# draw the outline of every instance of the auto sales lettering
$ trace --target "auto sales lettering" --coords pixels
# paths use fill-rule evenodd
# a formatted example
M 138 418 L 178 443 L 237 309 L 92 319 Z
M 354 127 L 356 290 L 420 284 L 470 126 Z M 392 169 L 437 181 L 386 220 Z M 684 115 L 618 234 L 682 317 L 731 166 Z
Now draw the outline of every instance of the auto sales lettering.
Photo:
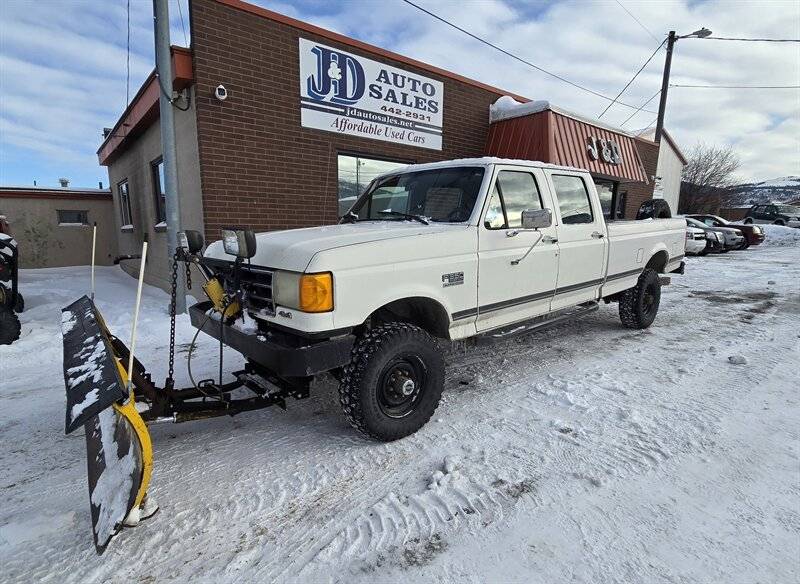
M 384 64 L 301 38 L 299 42 L 300 70 L 301 124 L 306 127 L 439 150 L 442 146 L 443 83 L 408 72 Z

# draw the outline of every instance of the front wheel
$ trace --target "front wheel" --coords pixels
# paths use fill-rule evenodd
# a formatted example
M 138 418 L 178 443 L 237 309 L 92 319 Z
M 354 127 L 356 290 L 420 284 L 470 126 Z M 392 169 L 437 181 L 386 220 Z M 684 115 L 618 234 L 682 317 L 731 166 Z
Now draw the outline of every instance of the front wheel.
M 339 388 L 341 406 L 350 424 L 369 437 L 383 441 L 393 441 L 414 433 L 427 423 L 439 404 L 444 382 L 444 360 L 437 343 L 426 331 L 410 323 L 396 322 L 378 326 L 365 332 L 353 347 L 351 362 L 344 369 Z
M 659 308 L 661 291 L 661 286 L 658 274 L 654 269 L 645 269 L 639 278 L 636 286 L 623 292 L 619 302 L 619 316 L 624 327 L 635 329 L 645 329 L 653 323 Z
M 745 218 L 743 221 L 744 224 L 748 224 L 749 225 L 753 224 L 753 220 L 750 218 Z

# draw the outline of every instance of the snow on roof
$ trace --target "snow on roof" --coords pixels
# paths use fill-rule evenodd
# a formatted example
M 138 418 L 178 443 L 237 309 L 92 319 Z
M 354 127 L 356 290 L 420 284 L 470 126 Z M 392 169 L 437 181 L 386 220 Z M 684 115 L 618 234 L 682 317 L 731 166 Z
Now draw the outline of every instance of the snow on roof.
M 584 116 L 557 106 L 546 100 L 538 100 L 525 103 L 521 103 L 510 96 L 506 95 L 501 97 L 490 106 L 489 119 L 490 124 L 504 120 L 525 116 L 548 110 L 559 114 L 618 134 L 633 137 L 633 135 L 619 128 L 607 124 L 599 120 Z
M 95 188 L 66 187 L 59 187 L 55 186 L 51 187 L 42 186 L 14 185 L 0 186 L 0 192 L 6 191 L 39 192 L 49 192 L 79 194 L 81 193 L 102 194 L 110 194 L 111 190 L 108 188 L 103 189 Z

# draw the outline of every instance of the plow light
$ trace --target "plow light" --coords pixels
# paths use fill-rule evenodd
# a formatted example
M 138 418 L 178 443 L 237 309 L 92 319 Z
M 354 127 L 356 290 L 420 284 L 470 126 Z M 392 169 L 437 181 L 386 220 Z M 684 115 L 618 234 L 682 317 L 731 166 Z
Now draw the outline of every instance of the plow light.
M 235 228 L 222 228 L 222 235 L 224 251 L 228 254 L 243 259 L 248 259 L 254 257 L 256 250 L 256 241 L 254 231 Z

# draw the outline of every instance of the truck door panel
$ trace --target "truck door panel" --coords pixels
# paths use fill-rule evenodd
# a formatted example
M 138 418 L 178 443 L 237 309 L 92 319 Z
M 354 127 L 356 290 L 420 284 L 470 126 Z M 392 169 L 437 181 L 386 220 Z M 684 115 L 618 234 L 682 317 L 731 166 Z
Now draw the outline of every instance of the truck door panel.
M 542 314 L 548 312 L 556 283 L 558 264 L 558 248 L 554 226 L 537 231 L 521 229 L 521 214 L 523 210 L 545 208 L 540 188 L 545 178 L 539 169 L 497 166 L 494 181 L 479 229 L 479 269 L 477 330 L 486 330 Z M 511 263 L 522 258 L 530 250 L 529 254 L 516 264 Z
M 585 177 L 567 172 L 556 172 L 546 171 L 559 218 L 558 225 L 559 264 L 556 290 L 551 309 L 556 310 L 583 302 L 596 299 L 605 273 L 607 253 L 606 248 L 607 244 L 606 229 L 602 212 Z

